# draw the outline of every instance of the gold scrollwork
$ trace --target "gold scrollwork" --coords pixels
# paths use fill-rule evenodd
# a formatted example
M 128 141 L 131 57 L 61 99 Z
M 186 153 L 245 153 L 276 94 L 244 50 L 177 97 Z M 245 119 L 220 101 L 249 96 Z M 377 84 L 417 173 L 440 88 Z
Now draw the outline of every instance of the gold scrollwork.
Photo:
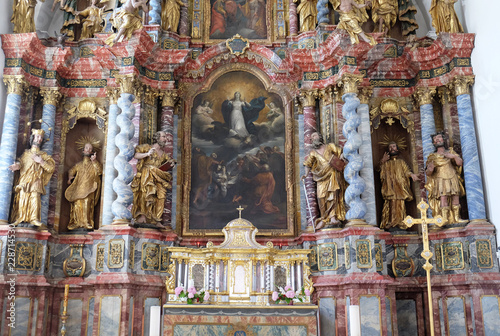
M 131 241 L 130 243 L 129 254 L 129 269 L 133 270 L 134 269 L 135 259 L 135 241 Z
M 118 100 L 120 96 L 120 91 L 118 87 L 107 87 L 107 95 L 109 99 L 109 104 L 112 105 L 116 105 Z
M 492 268 L 493 266 L 492 252 L 491 248 L 491 244 L 490 240 L 484 239 L 479 239 L 476 241 L 477 259 L 477 263 L 479 268 Z
M 108 268 L 112 269 L 113 268 L 122 268 L 124 264 L 124 247 L 125 243 L 123 239 L 112 239 L 109 241 L 108 250 L 109 250 L 108 255 Z
M 25 242 L 16 242 L 15 247 L 15 262 L 14 269 L 18 270 L 33 271 L 35 267 L 35 258 L 37 247 L 37 243 Z
M 95 266 L 97 271 L 101 271 L 102 273 L 104 266 L 104 258 L 105 244 L 101 243 L 102 244 L 98 244 L 96 248 L 96 266 Z
M 371 268 L 372 266 L 372 262 L 371 243 L 369 240 L 365 239 L 359 239 L 357 240 L 356 241 L 356 251 L 357 267 L 360 268 Z
M 464 269 L 465 265 L 464 264 L 463 249 L 462 242 L 448 242 L 442 244 L 443 252 L 443 270 L 459 270 Z
M 245 52 L 249 47 L 249 40 L 240 36 L 241 35 L 237 34 L 231 38 L 226 40 L 226 46 L 229 50 L 232 55 L 238 56 L 243 55 Z M 246 44 L 240 49 L 242 50 L 234 50 L 233 48 L 233 44 L 234 44 L 236 40 L 240 40 Z
M 158 244 L 150 243 L 143 243 L 142 248 L 141 260 L 142 262 L 141 268 L 144 270 L 155 270 L 153 271 L 159 270 L 160 262 L 160 247 Z
M 377 272 L 379 272 L 383 271 L 383 256 L 382 247 L 380 243 L 376 243 L 375 246 L 375 254 L 376 268 Z

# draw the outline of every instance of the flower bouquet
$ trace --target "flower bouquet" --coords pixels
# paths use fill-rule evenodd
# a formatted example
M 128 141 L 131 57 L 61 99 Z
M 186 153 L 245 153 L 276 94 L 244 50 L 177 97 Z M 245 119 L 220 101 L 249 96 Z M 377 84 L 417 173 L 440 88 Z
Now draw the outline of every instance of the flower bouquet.
M 187 304 L 199 303 L 203 303 L 204 301 L 208 301 L 210 296 L 209 292 L 202 289 L 198 292 L 194 286 L 190 286 L 187 291 L 188 292 L 184 291 L 184 288 L 181 283 L 181 286 L 175 288 L 175 293 L 176 297 L 182 300 L 182 299 L 186 298 Z
M 288 304 L 293 304 L 293 302 L 304 302 L 307 296 L 310 296 L 310 291 L 302 287 L 299 291 L 294 292 L 291 286 L 288 285 L 284 287 L 286 288 L 278 287 L 278 291 L 274 291 L 272 294 L 272 300 L 277 304 L 281 302 L 285 302 Z

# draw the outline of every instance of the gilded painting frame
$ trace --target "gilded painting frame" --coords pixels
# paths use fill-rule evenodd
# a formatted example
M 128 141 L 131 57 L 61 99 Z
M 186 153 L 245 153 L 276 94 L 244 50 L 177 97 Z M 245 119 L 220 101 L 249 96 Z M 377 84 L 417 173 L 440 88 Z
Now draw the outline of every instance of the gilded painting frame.
M 284 227 L 279 229 L 264 229 L 257 226 L 259 230 L 258 235 L 276 237 L 295 237 L 299 231 L 300 213 L 295 202 L 298 196 L 297 183 L 296 183 L 298 171 L 295 165 L 297 152 L 295 138 L 296 125 L 293 106 L 293 94 L 294 86 L 290 84 L 282 84 L 278 85 L 272 81 L 263 71 L 252 65 L 240 63 L 225 64 L 217 69 L 202 83 L 180 83 L 179 96 L 183 98 L 184 104 L 179 124 L 179 142 L 182 153 L 180 171 L 182 172 L 178 178 L 177 211 L 180 215 L 177 219 L 176 227 L 179 234 L 184 237 L 218 237 L 223 236 L 221 229 L 227 222 L 222 223 L 222 227 L 216 229 L 206 228 L 202 229 L 190 227 L 190 212 L 192 192 L 192 162 L 193 154 L 192 131 L 192 113 L 196 97 L 210 91 L 215 82 L 224 75 L 240 71 L 254 76 L 262 85 L 267 92 L 280 97 L 282 101 L 284 120 L 284 166 L 286 217 Z M 243 210 L 242 217 L 252 222 L 251 216 Z M 234 207 L 234 215 L 231 219 L 236 219 L 238 215 L 236 208 L 238 204 Z
M 214 3 L 219 0 L 211 0 L 209 1 L 204 1 L 202 6 L 203 12 L 203 20 L 201 20 L 202 32 L 202 40 L 204 43 L 217 44 L 230 38 L 239 33 L 239 35 L 253 42 L 261 44 L 271 44 L 275 39 L 275 26 L 273 20 L 272 21 L 275 11 L 275 0 L 263 0 L 266 2 L 264 12 L 265 10 L 265 22 L 262 23 L 265 25 L 266 37 L 264 38 L 253 38 L 241 33 L 241 31 L 237 31 L 233 34 L 229 34 L 225 33 L 225 35 L 220 37 L 215 37 L 211 34 L 212 24 L 212 8 Z

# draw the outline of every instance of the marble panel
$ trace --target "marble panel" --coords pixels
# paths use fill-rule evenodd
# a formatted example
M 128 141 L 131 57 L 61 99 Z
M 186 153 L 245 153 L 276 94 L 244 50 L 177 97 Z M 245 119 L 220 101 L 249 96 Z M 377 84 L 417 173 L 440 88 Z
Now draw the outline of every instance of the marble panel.
M 500 310 L 499 303 L 500 297 L 493 295 L 489 296 L 481 296 L 481 304 L 482 316 L 484 328 L 484 336 L 497 336 L 500 329 Z
M 418 335 L 417 319 L 416 304 L 414 300 L 409 299 L 407 300 L 397 300 L 396 303 L 397 312 L 398 330 L 398 336 L 413 336 Z
M 320 332 L 323 334 L 327 334 L 332 336 L 336 336 L 335 323 L 335 298 L 320 298 L 319 303 L 320 325 Z
M 214 336 L 226 336 L 228 331 L 229 327 L 228 325 L 174 325 L 174 336 L 197 336 L 201 335 Z
M 359 302 L 360 310 L 361 334 L 364 336 L 377 336 L 382 335 L 381 312 L 380 298 L 377 296 L 360 296 Z
M 82 321 L 83 301 L 82 299 L 68 299 L 67 314 L 69 316 L 66 322 L 66 335 L 81 335 L 82 325 L 83 325 Z M 63 309 L 63 303 L 61 300 L 59 315 L 62 315 Z M 62 326 L 59 322 L 58 327 L 58 335 L 61 336 L 61 328 Z
M 475 316 L 476 314 L 474 310 L 474 301 L 472 296 L 469 297 L 470 302 L 471 312 L 471 317 L 473 332 L 473 336 L 475 336 L 477 335 L 476 330 L 476 323 Z M 499 330 L 500 330 L 500 329 L 496 329 Z
M 38 314 L 38 298 L 35 298 L 34 300 L 32 317 L 31 334 L 33 336 L 37 336 L 36 331 L 37 324 L 38 318 L 37 320 Z
M 93 331 L 94 311 L 95 301 L 95 297 L 91 297 L 89 300 L 88 304 L 87 317 L 87 323 L 85 336 L 92 336 Z
M 129 316 L 129 326 L 128 335 L 131 336 L 132 336 L 134 321 L 134 298 L 133 295 L 130 299 Z M 90 336 L 92 335 L 87 335 Z
M 448 334 L 455 336 L 466 336 L 467 334 L 466 322 L 465 311 L 465 304 L 464 299 L 461 295 L 456 297 L 446 297 L 446 304 L 448 316 L 448 322 L 447 320 L 448 330 Z
M 446 335 L 445 332 L 445 324 L 444 320 L 443 305 L 443 299 L 441 298 L 440 297 L 438 302 L 439 306 L 440 322 L 441 333 L 442 335 Z
M 144 310 L 143 315 L 144 313 L 143 324 L 143 335 L 149 335 L 150 325 L 151 306 L 159 306 L 160 304 L 160 299 L 158 298 L 153 298 L 149 297 L 151 298 L 146 298 L 144 302 Z
M 15 324 L 15 328 L 10 328 L 9 333 L 10 336 L 24 336 L 28 335 L 30 318 L 22 318 L 30 315 L 32 307 L 32 299 L 28 297 L 23 297 L 17 296 L 15 299 L 15 318 L 16 316 Z
M 388 297 L 385 298 L 386 314 L 386 322 L 387 332 L 387 336 L 392 336 L 393 334 L 393 325 L 392 316 L 391 299 Z
M 121 308 L 122 296 L 102 296 L 101 298 L 99 315 L 98 334 L 100 336 L 116 336 L 120 335 Z
M 172 171 L 172 178 L 173 176 L 172 184 L 172 189 L 167 193 L 167 197 L 171 197 L 171 201 L 172 203 L 170 211 L 171 211 L 171 220 L 170 224 L 175 233 L 176 227 L 176 217 L 177 211 L 173 211 L 171 210 L 176 208 L 177 192 L 177 179 L 178 169 L 176 164 Z M 177 132 L 179 119 L 178 115 L 174 115 L 173 130 L 173 158 L 178 162 L 182 162 L 181 154 L 183 152 L 179 150 L 178 145 L 178 136 Z
M 271 325 L 258 325 L 251 328 L 255 335 L 264 336 L 307 336 L 308 334 L 307 326 L 277 325 L 273 326 Z

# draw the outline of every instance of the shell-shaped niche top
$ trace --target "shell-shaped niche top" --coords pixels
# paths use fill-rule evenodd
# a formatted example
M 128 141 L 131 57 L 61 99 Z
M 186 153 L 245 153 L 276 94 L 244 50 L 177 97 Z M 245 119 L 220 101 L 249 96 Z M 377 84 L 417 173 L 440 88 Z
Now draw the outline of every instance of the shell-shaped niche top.
M 248 220 L 241 218 L 241 212 L 244 208 L 239 207 L 239 217 L 231 221 L 222 229 L 225 239 L 222 244 L 215 248 L 234 249 L 266 249 L 273 248 L 273 242 L 267 242 L 266 246 L 259 244 L 256 240 L 256 236 L 258 229 Z M 208 242 L 207 248 L 211 248 L 215 247 L 212 242 Z

